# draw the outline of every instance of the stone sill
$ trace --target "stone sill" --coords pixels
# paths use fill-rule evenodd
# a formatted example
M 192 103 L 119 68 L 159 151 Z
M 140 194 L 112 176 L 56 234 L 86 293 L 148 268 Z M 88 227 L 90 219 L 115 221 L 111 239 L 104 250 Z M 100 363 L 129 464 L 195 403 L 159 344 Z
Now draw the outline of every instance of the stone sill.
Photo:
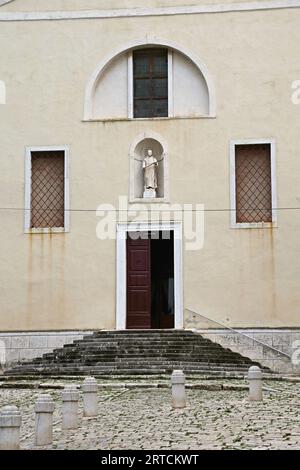
M 136 122 L 151 121 L 149 122 L 158 121 L 166 121 L 187 120 L 216 119 L 216 116 L 204 115 L 200 116 L 181 116 L 175 117 L 177 116 L 169 117 L 164 117 L 142 118 L 124 118 L 120 117 L 112 118 L 97 118 L 83 119 L 82 122 L 101 122 L 105 123 L 114 122 Z
M 231 226 L 232 229 L 269 229 L 278 228 L 278 226 L 277 222 L 273 221 L 275 222 L 270 222 L 250 223 L 232 223 Z
M 137 204 L 135 203 L 141 204 L 145 203 L 149 204 L 154 203 L 161 203 L 168 204 L 171 202 L 166 198 L 161 198 L 157 197 L 159 198 L 139 198 L 131 199 L 129 200 L 129 204 Z M 129 209 L 130 211 L 130 208 Z
M 43 234 L 62 233 L 68 233 L 69 231 L 68 229 L 64 228 L 59 228 L 53 227 L 55 228 L 34 228 L 26 229 L 25 228 L 24 233 L 29 234 Z

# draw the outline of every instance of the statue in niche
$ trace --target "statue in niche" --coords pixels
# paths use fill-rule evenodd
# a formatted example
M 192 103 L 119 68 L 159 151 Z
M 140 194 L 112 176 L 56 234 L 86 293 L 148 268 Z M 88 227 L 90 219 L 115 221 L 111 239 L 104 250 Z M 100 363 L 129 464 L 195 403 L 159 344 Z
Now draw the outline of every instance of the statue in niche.
M 147 154 L 142 163 L 144 174 L 144 189 L 143 198 L 156 198 L 156 192 L 158 187 L 157 178 L 157 174 L 158 160 L 154 157 L 151 149 L 147 150 Z

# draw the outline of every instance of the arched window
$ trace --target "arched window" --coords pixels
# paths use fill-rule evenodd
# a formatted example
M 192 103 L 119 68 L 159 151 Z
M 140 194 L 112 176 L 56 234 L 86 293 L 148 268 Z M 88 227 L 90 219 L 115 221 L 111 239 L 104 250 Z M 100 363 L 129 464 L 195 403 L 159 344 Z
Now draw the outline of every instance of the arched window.
M 152 41 L 148 44 L 136 45 L 114 54 L 111 58 L 106 59 L 101 62 L 91 77 L 86 87 L 84 120 L 107 119 L 140 119 L 176 117 L 215 117 L 215 109 L 214 87 L 205 66 L 170 44 L 165 45 Z

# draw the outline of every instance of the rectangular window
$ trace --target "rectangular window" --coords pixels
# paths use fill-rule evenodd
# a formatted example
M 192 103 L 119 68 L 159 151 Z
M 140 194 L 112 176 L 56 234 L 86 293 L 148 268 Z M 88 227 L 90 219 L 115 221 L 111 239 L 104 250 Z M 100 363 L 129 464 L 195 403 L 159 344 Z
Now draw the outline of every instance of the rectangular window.
M 168 53 L 167 49 L 158 48 L 154 49 L 150 48 L 149 49 L 137 50 L 133 52 L 133 78 L 134 100 L 134 118 L 159 117 L 168 117 Z
M 45 231 L 49 230 L 64 231 L 67 227 L 66 212 L 67 186 L 66 169 L 67 171 L 65 149 L 49 149 L 45 150 L 39 149 L 30 149 L 27 151 L 26 170 L 26 198 L 25 229 L 32 231 Z
M 232 182 L 234 189 L 232 196 L 234 213 L 232 214 L 234 219 L 234 224 L 247 224 L 244 226 L 266 223 L 266 224 L 274 222 L 273 217 L 273 206 L 274 188 L 272 186 L 272 177 L 273 173 L 272 164 L 272 143 L 260 143 L 246 144 L 235 143 L 233 147 L 233 155 L 234 175 L 232 175 Z

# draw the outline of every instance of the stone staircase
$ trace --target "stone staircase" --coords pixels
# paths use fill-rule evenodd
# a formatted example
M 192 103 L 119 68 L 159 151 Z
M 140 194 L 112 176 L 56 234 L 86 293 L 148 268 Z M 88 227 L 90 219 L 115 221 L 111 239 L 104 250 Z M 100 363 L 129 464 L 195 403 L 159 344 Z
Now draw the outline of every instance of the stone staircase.
M 251 365 L 259 365 L 248 358 L 223 347 L 200 335 L 187 330 L 124 330 L 122 331 L 98 331 L 52 352 L 30 361 L 20 363 L 5 372 L 6 375 L 28 375 L 51 376 L 74 375 L 115 376 L 128 376 L 169 374 L 175 369 L 181 369 L 187 374 L 199 374 L 211 376 L 243 376 Z M 271 372 L 268 368 L 261 367 L 265 373 Z

